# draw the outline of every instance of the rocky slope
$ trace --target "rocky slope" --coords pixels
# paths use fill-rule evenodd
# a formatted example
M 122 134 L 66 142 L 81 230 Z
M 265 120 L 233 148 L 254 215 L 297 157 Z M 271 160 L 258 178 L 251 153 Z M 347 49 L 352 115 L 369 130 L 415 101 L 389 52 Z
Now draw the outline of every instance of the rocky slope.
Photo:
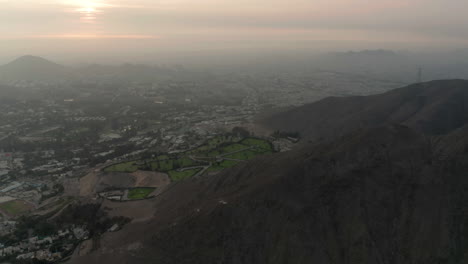
M 382 94 L 372 96 L 350 97 L 332 97 L 285 112 L 273 115 L 264 121 L 266 125 L 276 130 L 299 132 L 305 137 L 313 140 L 322 138 L 329 139 L 346 134 L 358 128 L 365 128 L 389 124 L 404 124 L 420 132 L 431 135 L 444 134 L 455 129 L 459 128 L 468 122 L 468 80 L 451 80 L 449 81 L 436 81 L 412 85 L 404 88 L 398 89 Z
M 153 202 L 153 217 L 127 225 L 121 231 L 104 235 L 99 241 L 100 246 L 93 251 L 72 257 L 70 263 L 278 263 L 344 263 L 351 264 L 374 263 L 468 263 L 468 253 L 468 186 L 468 135 L 463 125 L 464 119 L 465 81 L 447 81 L 411 87 L 394 91 L 384 95 L 349 99 L 334 98 L 320 102 L 308 109 L 323 109 L 328 116 L 336 116 L 338 124 L 327 122 L 331 128 L 322 123 L 321 132 L 333 130 L 348 124 L 343 116 L 345 112 L 357 120 L 362 120 L 368 128 L 346 126 L 347 133 L 332 140 L 312 143 L 290 152 L 263 157 L 212 177 L 188 180 L 172 188 Z M 301 118 L 311 118 L 305 114 L 305 108 L 297 112 Z M 340 102 L 345 111 L 337 108 L 336 101 Z M 321 123 L 310 119 L 308 125 Z M 310 131 L 306 125 L 302 133 Z M 311 111 L 310 116 L 321 116 Z M 400 124 L 386 125 L 387 121 Z

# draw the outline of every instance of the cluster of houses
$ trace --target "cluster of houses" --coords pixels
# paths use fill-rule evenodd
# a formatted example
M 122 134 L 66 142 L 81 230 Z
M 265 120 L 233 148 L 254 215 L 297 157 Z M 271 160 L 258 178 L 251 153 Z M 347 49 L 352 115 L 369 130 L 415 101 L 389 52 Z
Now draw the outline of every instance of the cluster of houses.
M 76 242 L 85 240 L 89 238 L 89 233 L 85 227 L 73 227 L 69 229 L 60 231 L 55 235 L 44 237 L 39 237 L 37 236 L 26 239 L 17 244 L 6 247 L 2 244 L 0 244 L 0 257 L 9 257 L 14 256 L 16 259 L 21 260 L 33 259 L 42 260 L 53 262 L 62 259 L 64 257 L 64 252 L 69 252 L 75 248 Z M 60 248 L 55 248 L 51 247 L 57 242 L 61 242 Z

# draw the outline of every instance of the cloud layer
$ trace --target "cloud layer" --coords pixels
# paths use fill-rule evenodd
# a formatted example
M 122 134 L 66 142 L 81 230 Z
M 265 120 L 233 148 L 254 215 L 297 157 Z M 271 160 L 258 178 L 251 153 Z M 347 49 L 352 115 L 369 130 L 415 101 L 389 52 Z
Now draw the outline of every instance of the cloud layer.
M 155 47 L 172 50 L 233 48 L 286 47 L 292 48 L 296 45 L 306 45 L 315 41 L 386 43 L 405 43 L 417 45 L 441 45 L 462 46 L 468 42 L 468 17 L 465 13 L 468 9 L 468 1 L 458 0 L 280 0 L 88 0 L 45 0 L 41 1 L 25 0 L 0 0 L 0 47 L 4 47 L 9 40 L 24 44 L 17 46 L 27 50 L 27 39 L 55 40 L 85 39 L 92 40 L 123 40 L 146 41 L 148 48 Z

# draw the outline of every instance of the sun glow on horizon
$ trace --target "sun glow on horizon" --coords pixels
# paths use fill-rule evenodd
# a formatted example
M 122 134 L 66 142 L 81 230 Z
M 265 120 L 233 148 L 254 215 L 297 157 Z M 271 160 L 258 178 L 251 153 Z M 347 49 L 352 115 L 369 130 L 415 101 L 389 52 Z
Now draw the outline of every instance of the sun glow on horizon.
M 40 39 L 84 39 L 82 40 L 91 39 L 128 39 L 153 40 L 160 39 L 160 37 L 155 35 L 123 35 L 101 34 L 63 34 L 61 35 L 40 35 L 34 36 L 31 38 Z
M 94 23 L 97 19 L 97 15 L 101 12 L 99 8 L 102 7 L 102 4 L 94 1 L 74 1 L 68 3 L 77 7 L 72 11 L 79 14 L 80 16 L 80 21 L 84 22 L 85 23 Z
M 0 40 L 17 40 L 27 47 L 36 43 L 29 43 L 27 39 L 38 39 L 38 43 L 56 40 L 78 40 L 83 43 L 87 40 L 132 40 L 136 43 L 146 43 L 148 49 L 154 48 L 152 44 L 157 43 L 170 49 L 191 49 L 195 50 L 258 47 L 293 47 L 297 44 L 309 47 L 322 46 L 327 49 L 329 42 L 337 46 L 363 45 L 385 47 L 402 47 L 404 42 L 412 46 L 440 46 L 465 48 L 468 38 L 464 25 L 468 24 L 468 17 L 464 12 L 468 7 L 468 0 L 453 0 L 450 5 L 445 5 L 439 0 L 380 0 L 370 2 L 366 0 L 177 0 L 0 0 L 1 17 Z M 5 41 L 3 46 L 12 49 L 19 49 Z M 117 45 L 105 47 L 116 50 L 121 49 Z M 444 18 L 442 23 L 433 17 Z M 160 41 L 137 41 L 146 40 L 161 39 Z
M 93 13 L 97 11 L 94 7 L 90 6 L 86 7 L 84 7 L 76 9 L 78 12 L 85 13 Z

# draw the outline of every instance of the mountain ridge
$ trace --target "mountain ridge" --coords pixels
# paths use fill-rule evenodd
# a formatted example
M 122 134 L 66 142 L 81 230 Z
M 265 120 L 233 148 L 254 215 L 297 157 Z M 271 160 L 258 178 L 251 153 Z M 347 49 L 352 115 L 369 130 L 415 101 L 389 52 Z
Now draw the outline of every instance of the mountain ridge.
M 54 65 L 56 66 L 63 67 L 63 66 L 39 56 L 29 55 L 23 55 L 8 63 L 3 66 L 17 66 L 15 65 L 22 66 L 27 66 L 33 64 L 35 64 L 41 66 L 45 64 Z
M 229 264 L 252 263 L 346 263 L 351 264 L 374 263 L 465 263 L 468 259 L 468 237 L 464 232 L 468 218 L 463 212 L 468 211 L 468 195 L 465 191 L 468 185 L 466 176 L 468 152 L 451 148 L 453 142 L 466 144 L 463 149 L 468 149 L 468 143 L 465 126 L 457 127 L 451 122 L 441 122 L 437 118 L 426 120 L 430 127 L 439 127 L 445 134 L 430 135 L 404 124 L 375 123 L 372 127 L 358 127 L 332 139 L 308 143 L 292 151 L 262 157 L 212 177 L 188 180 L 179 184 L 154 200 L 154 217 L 143 222 L 131 223 L 118 232 L 105 234 L 94 251 L 82 254 L 77 253 L 68 263 L 224 263 Z M 421 94 L 438 95 L 442 86 L 452 87 L 457 81 L 442 81 L 435 87 L 408 88 L 384 94 L 400 103 L 402 94 L 407 96 L 407 101 L 418 101 Z M 457 95 L 460 89 L 464 92 L 464 82 L 430 107 L 437 113 L 446 106 L 447 99 Z M 396 113 L 394 106 L 406 104 L 389 103 L 390 112 L 382 111 L 384 119 Z M 348 111 L 357 106 L 359 114 L 366 107 L 362 98 L 357 103 L 350 104 Z
M 0 81 L 9 84 L 23 81 L 30 82 L 38 82 L 54 84 L 62 82 L 67 82 L 80 80 L 93 81 L 105 81 L 109 80 L 118 81 L 128 81 L 151 82 L 157 80 L 164 80 L 173 77 L 176 73 L 180 79 L 184 76 L 182 71 L 168 67 L 162 67 L 137 64 L 124 64 L 116 66 L 93 64 L 85 66 L 75 67 L 66 66 L 59 64 L 38 56 L 26 55 L 18 58 L 4 65 L 0 66 Z
M 24 55 L 0 67 L 0 80 L 6 82 L 26 81 L 33 82 L 52 82 L 69 80 L 73 77 L 74 73 L 66 67 L 55 63 L 41 57 L 29 55 Z
M 389 124 L 404 124 L 421 132 L 433 135 L 441 134 L 460 127 L 468 122 L 468 80 L 450 80 L 448 81 L 435 81 L 411 85 L 407 87 L 393 90 L 382 94 L 367 96 L 337 97 L 330 97 L 315 103 L 305 105 L 286 112 L 279 113 L 267 118 L 262 122 L 267 126 L 275 130 L 302 133 L 307 139 L 316 140 L 322 138 L 327 140 L 350 132 L 361 127 L 370 127 Z
M 447 260 L 457 258 L 448 253 L 451 239 L 449 229 L 456 219 L 450 218 L 456 208 L 445 198 L 451 189 L 468 184 L 445 169 L 445 162 L 440 162 L 427 152 L 428 142 L 422 135 L 404 126 L 389 126 L 358 131 L 331 143 L 313 144 L 295 151 L 261 158 L 215 177 L 202 180 L 192 180 L 176 186 L 155 202 L 155 214 L 153 219 L 143 223 L 130 224 L 118 234 L 111 234 L 103 239 L 105 246 L 88 255 L 74 259 L 69 263 L 99 263 L 254 263 L 382 263 L 385 258 L 391 263 L 428 263 L 434 257 Z M 127 253 L 128 245 L 138 245 Z M 465 195 L 451 199 L 466 199 Z M 443 226 L 444 221 L 448 221 L 450 226 Z

